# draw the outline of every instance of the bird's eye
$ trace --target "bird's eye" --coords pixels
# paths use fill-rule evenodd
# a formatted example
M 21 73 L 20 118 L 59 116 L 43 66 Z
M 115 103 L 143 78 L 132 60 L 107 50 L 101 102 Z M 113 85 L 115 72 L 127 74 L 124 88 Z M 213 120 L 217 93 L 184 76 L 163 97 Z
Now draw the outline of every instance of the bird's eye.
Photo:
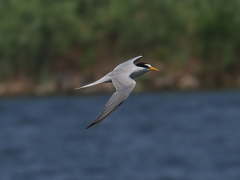
M 149 64 L 145 63 L 140 63 L 136 64 L 136 66 L 145 68 L 149 68 L 153 67 Z

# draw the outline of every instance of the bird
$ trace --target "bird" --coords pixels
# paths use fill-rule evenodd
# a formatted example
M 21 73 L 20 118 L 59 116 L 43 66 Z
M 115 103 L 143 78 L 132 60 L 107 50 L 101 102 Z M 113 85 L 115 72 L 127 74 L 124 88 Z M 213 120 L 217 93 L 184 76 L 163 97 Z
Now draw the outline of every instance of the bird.
M 97 124 L 102 121 L 106 118 L 112 113 L 127 99 L 134 88 L 136 84 L 135 80 L 132 80 L 136 77 L 140 76 L 144 74 L 150 70 L 155 71 L 159 71 L 158 69 L 151 66 L 150 64 L 142 62 L 140 63 L 136 63 L 143 57 L 141 56 L 137 56 L 120 64 L 114 68 L 114 70 L 110 72 L 98 80 L 94 82 L 81 87 L 75 88 L 75 90 L 89 87 L 102 83 L 111 83 L 115 86 L 116 90 L 116 91 L 111 97 L 104 107 L 104 108 L 97 118 L 85 129 L 87 129 Z

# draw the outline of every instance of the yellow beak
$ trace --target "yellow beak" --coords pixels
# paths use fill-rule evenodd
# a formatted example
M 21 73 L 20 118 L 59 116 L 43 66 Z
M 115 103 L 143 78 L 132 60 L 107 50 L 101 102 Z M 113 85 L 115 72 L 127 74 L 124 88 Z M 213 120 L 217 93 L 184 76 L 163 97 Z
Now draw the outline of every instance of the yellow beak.
M 154 71 L 159 71 L 159 70 L 153 67 L 152 67 L 148 69 Z

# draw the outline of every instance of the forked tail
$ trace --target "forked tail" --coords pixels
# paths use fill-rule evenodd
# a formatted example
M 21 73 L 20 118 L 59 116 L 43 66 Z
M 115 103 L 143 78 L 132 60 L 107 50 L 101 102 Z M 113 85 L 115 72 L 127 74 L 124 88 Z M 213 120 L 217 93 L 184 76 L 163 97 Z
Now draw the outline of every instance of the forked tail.
M 111 73 L 109 73 L 100 79 L 94 82 L 81 87 L 75 88 L 75 90 L 76 90 L 89 87 L 102 83 L 111 82 L 111 79 L 109 74 Z

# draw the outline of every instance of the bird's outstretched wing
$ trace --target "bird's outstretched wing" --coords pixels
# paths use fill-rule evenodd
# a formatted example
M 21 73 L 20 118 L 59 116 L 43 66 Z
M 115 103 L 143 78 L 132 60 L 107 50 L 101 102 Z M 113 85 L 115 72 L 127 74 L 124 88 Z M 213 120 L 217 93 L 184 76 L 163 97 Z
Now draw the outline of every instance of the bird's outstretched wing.
M 99 116 L 87 127 L 87 129 L 103 120 L 108 116 L 122 104 L 124 100 L 126 100 L 134 88 L 136 84 L 136 82 L 128 76 L 122 76 L 120 77 L 113 77 L 111 78 L 113 83 L 116 88 L 116 92 L 114 93 L 106 104 L 103 110 Z
M 142 57 L 143 56 L 139 56 L 135 57 L 122 63 L 117 66 L 114 70 L 120 69 L 124 70 L 122 69 L 128 67 L 126 66 L 131 66 L 139 61 Z
M 125 63 L 129 63 L 134 64 L 138 61 L 141 60 L 139 59 L 143 57 L 141 56 L 142 55 L 138 56 L 126 61 Z
M 81 87 L 75 88 L 75 90 L 76 90 L 89 87 L 100 84 L 100 83 L 111 82 L 111 72 L 110 72 L 100 79 L 94 82 Z M 138 56 L 133 58 L 129 60 L 128 60 L 123 63 L 122 63 L 115 68 L 114 70 L 119 69 L 124 70 L 124 66 L 125 67 L 130 65 L 131 66 L 138 61 L 139 61 L 140 58 L 142 58 L 142 56 Z

